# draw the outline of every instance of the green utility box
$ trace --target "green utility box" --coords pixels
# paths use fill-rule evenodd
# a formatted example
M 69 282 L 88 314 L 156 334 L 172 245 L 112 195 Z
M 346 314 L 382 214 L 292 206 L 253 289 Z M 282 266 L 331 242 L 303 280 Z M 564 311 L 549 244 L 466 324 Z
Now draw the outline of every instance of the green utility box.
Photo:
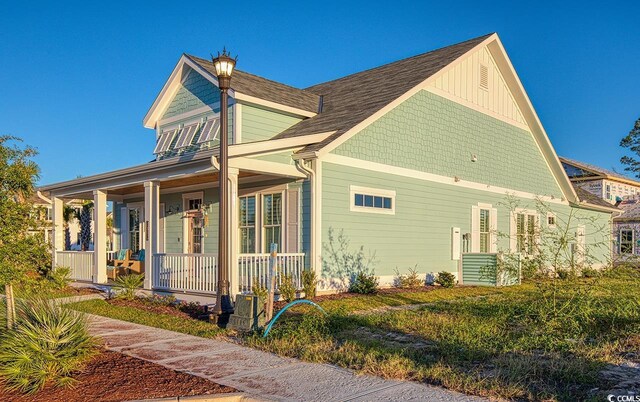
M 230 316 L 227 328 L 235 329 L 241 331 L 249 331 L 257 329 L 265 325 L 265 316 L 264 301 L 257 296 L 253 295 L 239 294 L 236 297 L 234 312 L 235 313 Z

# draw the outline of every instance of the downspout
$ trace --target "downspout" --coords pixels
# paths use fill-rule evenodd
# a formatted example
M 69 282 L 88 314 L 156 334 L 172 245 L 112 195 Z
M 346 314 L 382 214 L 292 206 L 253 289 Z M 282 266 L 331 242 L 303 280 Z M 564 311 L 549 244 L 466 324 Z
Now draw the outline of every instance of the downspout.
M 49 204 L 53 203 L 52 202 L 51 199 L 48 198 L 41 193 L 42 192 L 38 190 L 36 193 L 39 198 L 43 200 Z
M 295 159 L 295 167 L 302 173 L 306 175 L 310 182 L 310 186 L 312 193 L 310 199 L 311 223 L 309 244 L 310 244 L 309 255 L 310 253 L 309 269 L 316 270 L 318 269 L 312 265 L 316 263 L 315 236 L 315 229 L 317 226 L 317 221 L 319 218 L 317 215 L 317 211 L 315 199 L 315 183 L 316 179 L 314 171 L 305 166 L 306 160 L 304 159 Z

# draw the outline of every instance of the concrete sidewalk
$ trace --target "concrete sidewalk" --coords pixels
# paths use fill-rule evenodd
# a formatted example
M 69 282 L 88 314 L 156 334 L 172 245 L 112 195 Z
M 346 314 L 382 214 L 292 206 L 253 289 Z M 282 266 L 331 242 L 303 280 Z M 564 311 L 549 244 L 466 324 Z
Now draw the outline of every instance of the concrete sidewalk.
M 306 363 L 295 359 L 285 358 L 250 348 L 219 340 L 212 340 L 102 317 L 90 316 L 90 332 L 104 340 L 108 349 L 120 352 L 176 370 L 203 377 L 220 384 L 236 388 L 252 397 L 270 400 L 331 401 L 393 401 L 397 400 L 416 401 L 480 401 L 485 399 L 465 395 L 440 388 L 411 382 L 387 380 L 373 376 L 357 375 L 352 371 L 325 364 Z

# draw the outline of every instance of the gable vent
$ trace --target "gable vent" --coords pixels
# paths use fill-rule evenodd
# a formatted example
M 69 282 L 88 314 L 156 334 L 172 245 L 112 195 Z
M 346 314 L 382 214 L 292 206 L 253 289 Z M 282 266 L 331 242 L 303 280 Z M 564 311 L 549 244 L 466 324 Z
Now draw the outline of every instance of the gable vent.
M 489 85 L 488 80 L 489 80 L 488 73 L 488 68 L 486 65 L 480 64 L 480 87 L 483 89 L 487 90 L 489 89 Z

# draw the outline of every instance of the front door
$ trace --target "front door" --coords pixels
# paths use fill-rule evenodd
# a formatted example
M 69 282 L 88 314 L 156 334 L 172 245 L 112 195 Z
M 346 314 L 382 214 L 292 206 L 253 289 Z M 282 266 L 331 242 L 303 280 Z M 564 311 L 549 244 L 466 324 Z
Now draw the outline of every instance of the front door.
M 197 212 L 198 213 L 188 213 L 188 253 L 196 254 L 203 253 L 204 224 L 204 220 L 201 213 Z

